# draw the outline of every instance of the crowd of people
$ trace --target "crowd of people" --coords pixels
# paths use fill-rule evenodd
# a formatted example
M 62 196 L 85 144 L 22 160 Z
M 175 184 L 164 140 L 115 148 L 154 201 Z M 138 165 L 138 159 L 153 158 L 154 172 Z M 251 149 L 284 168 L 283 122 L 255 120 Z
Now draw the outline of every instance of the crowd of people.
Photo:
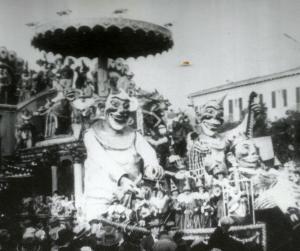
M 19 102 L 25 101 L 37 94 L 48 89 L 56 89 L 58 92 L 65 89 L 76 88 L 83 91 L 83 95 L 92 95 L 87 87 L 88 73 L 89 75 L 89 83 L 93 82 L 92 81 L 92 76 L 89 67 L 81 60 L 81 65 L 75 66 L 75 61 L 71 58 L 63 58 L 59 56 L 52 62 L 49 61 L 45 55 L 44 59 L 37 60 L 37 64 L 40 68 L 38 71 L 30 70 L 27 64 L 22 73 L 22 77 L 17 87 L 18 93 Z M 91 84 L 95 86 L 95 82 Z
M 84 225 L 80 225 L 75 221 L 67 220 L 56 217 L 52 217 L 47 221 L 42 218 L 25 218 L 14 221 L 5 222 L 3 218 L 1 219 L 0 240 L 0 250 L 11 251 L 23 250 L 26 251 L 33 251 L 37 250 L 44 251 L 94 251 L 98 250 L 125 251 L 129 250 L 134 251 L 188 251 L 199 250 L 208 251 L 214 249 L 219 249 L 224 251 L 235 250 L 262 250 L 259 245 L 251 244 L 244 244 L 236 240 L 230 236 L 229 229 L 232 223 L 230 218 L 227 217 L 221 218 L 220 225 L 209 238 L 184 239 L 184 233 L 174 226 L 163 226 L 157 221 L 151 222 L 147 228 L 148 232 L 143 234 L 132 231 L 124 231 L 124 229 L 101 224 L 98 220 L 94 219 Z

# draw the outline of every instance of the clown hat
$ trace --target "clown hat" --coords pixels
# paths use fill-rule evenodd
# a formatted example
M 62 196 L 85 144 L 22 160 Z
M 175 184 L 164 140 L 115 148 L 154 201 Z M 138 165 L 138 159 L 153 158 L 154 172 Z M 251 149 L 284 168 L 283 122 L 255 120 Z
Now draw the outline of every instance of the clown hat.
M 186 177 L 184 181 L 183 192 L 191 191 L 191 188 L 189 179 Z
M 177 191 L 179 191 L 178 188 L 175 183 L 171 178 L 170 180 L 170 189 L 171 193 Z
M 220 163 L 219 165 L 215 166 L 215 168 L 213 170 L 213 176 L 215 176 L 219 174 L 227 175 L 225 174 L 227 173 L 226 166 Z
M 204 182 L 202 178 L 201 177 L 197 177 L 195 180 L 196 182 L 196 186 L 197 188 L 204 187 Z
M 152 219 L 148 224 L 148 228 L 150 229 L 154 227 L 160 227 L 162 225 L 159 219 L 155 218 L 156 219 Z

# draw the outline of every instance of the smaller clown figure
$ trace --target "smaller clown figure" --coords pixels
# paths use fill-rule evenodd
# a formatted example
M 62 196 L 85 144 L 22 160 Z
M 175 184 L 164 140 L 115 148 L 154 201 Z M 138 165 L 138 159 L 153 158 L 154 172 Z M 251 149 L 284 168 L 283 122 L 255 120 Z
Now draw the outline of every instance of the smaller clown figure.
M 240 135 L 240 136 L 235 138 L 231 146 L 231 150 L 227 155 L 227 159 L 231 164 L 233 166 L 237 166 L 242 170 L 249 171 L 249 172 L 253 171 L 258 168 L 261 167 L 261 160 L 259 154 L 259 150 L 253 141 L 244 135 Z
M 167 212 L 169 208 L 170 197 L 166 194 L 166 192 L 161 186 L 159 183 L 159 181 L 157 181 L 156 187 L 153 189 L 153 193 L 151 198 L 150 199 L 150 203 L 156 215 L 161 215 Z
M 187 177 L 186 176 L 182 192 L 182 193 L 178 195 L 177 199 L 179 204 L 180 209 L 181 207 L 180 217 L 179 228 L 184 229 L 190 229 L 195 228 L 194 215 L 200 213 L 198 209 L 199 209 L 196 198 L 196 193 L 193 193 L 191 187 L 191 179 Z M 199 225 L 198 222 L 196 225 Z M 197 209 L 196 211 L 194 210 Z
M 235 223 L 241 224 L 245 222 L 247 220 L 246 218 L 249 213 L 248 196 L 246 192 L 244 191 L 236 191 L 233 193 L 231 193 L 231 199 L 228 206 L 229 210 L 229 214 L 232 219 L 233 219 Z
M 147 137 L 147 141 L 153 146 L 157 153 L 159 160 L 160 165 L 165 168 L 167 163 L 167 160 L 170 155 L 170 151 L 169 148 L 171 141 L 170 137 L 169 136 L 165 125 L 164 124 L 160 124 L 157 128 L 157 132 L 153 132 L 153 133 L 152 137 Z
M 218 183 L 216 183 L 212 185 L 210 192 L 210 203 L 213 208 L 214 208 L 214 212 L 213 216 L 215 216 L 210 219 L 211 220 L 210 224 L 213 226 L 215 226 L 217 224 L 218 220 L 219 219 L 225 215 L 224 209 L 223 192 L 223 186 Z
M 16 136 L 17 144 L 17 148 L 29 148 L 33 146 L 34 142 L 34 134 L 35 128 L 33 124 L 31 123 L 32 115 L 29 110 L 24 110 L 21 115 L 21 122 L 19 126 L 16 130 Z
M 171 197 L 173 200 L 177 200 L 178 194 L 179 196 L 179 191 L 178 187 L 173 180 L 174 179 L 170 179 L 170 187 Z

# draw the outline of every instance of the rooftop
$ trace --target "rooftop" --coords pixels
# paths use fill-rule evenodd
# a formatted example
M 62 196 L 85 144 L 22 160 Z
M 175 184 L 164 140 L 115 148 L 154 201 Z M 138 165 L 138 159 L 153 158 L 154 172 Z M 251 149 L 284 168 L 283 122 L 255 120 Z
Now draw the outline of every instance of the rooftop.
M 188 95 L 188 98 L 191 98 L 204 95 L 226 90 L 232 89 L 244 86 L 252 85 L 257 84 L 264 82 L 271 81 L 284 78 L 292 77 L 298 75 L 300 75 L 300 67 L 296 68 L 281 72 L 253 78 L 248 79 L 235 82 L 233 82 L 206 89 L 200 91 L 194 92 Z

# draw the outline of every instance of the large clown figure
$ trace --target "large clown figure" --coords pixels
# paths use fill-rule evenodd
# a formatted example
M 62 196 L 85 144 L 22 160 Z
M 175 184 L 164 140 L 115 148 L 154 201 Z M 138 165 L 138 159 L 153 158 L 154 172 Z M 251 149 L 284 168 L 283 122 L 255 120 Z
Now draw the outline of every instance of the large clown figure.
M 224 162 L 225 157 L 224 153 L 226 145 L 225 142 L 225 137 L 219 133 L 219 131 L 224 122 L 223 113 L 223 103 L 224 97 L 219 100 L 212 100 L 208 102 L 202 106 L 199 112 L 200 126 L 198 134 L 200 139 L 195 143 L 193 145 L 189 152 L 189 169 L 202 169 L 207 166 L 207 172 L 212 174 L 213 165 L 214 166 L 219 163 L 221 166 Z
M 203 105 L 198 112 L 199 124 L 199 128 L 198 132 L 199 138 L 197 142 L 195 142 L 189 152 L 189 169 L 193 170 L 197 169 L 205 173 L 203 174 L 213 175 L 214 169 L 220 167 L 222 167 L 225 163 L 225 153 L 226 149 L 230 148 L 231 143 L 235 137 L 245 132 L 248 124 L 249 112 L 244 118 L 240 125 L 233 129 L 224 133 L 220 133 L 221 128 L 224 122 L 223 104 L 225 96 L 217 100 L 212 100 Z M 253 111 L 257 112 L 258 108 L 258 104 L 251 104 L 249 111 L 251 111 L 253 117 Z
M 87 151 L 87 158 L 85 164 L 85 207 L 87 221 L 98 217 L 102 214 L 106 212 L 110 202 L 113 197 L 136 189 L 137 182 L 141 180 L 141 176 L 144 175 L 152 179 L 159 179 L 163 174 L 163 170 L 159 165 L 155 152 L 146 140 L 142 136 L 128 125 L 132 110 L 130 97 L 121 89 L 112 89 L 110 94 L 107 99 L 105 109 L 105 119 L 101 119 L 96 122 L 89 128 L 84 137 L 84 141 Z

